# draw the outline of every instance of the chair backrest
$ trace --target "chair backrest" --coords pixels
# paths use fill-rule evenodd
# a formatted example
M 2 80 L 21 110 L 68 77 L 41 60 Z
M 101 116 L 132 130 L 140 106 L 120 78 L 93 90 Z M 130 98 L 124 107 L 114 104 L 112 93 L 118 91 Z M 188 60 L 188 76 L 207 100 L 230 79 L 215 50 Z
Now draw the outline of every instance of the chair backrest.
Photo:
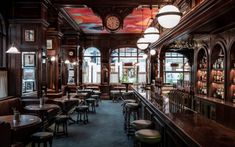
M 0 146 L 3 147 L 10 147 L 11 145 L 11 127 L 9 123 L 4 122 L 0 122 L 0 133 L 1 131 L 0 136 Z

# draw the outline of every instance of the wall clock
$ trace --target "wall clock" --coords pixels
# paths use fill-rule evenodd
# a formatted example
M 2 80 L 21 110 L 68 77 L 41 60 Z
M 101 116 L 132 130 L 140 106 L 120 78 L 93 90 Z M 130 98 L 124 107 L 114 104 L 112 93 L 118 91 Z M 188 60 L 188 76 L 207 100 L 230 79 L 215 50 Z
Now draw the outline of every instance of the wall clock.
M 68 55 L 69 53 L 69 56 L 73 56 L 74 54 L 74 52 L 73 51 L 69 51 Z
M 115 32 L 119 30 L 121 26 L 121 22 L 120 18 L 116 15 L 110 14 L 112 15 L 108 15 L 105 17 L 105 21 L 104 25 L 105 23 L 105 27 L 108 31 L 112 32 Z

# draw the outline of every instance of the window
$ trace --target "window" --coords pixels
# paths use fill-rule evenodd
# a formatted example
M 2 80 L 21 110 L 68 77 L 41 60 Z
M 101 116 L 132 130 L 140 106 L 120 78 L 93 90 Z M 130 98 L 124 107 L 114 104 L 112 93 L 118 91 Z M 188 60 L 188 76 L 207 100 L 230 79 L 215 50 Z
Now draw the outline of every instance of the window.
M 112 51 L 111 55 L 110 70 L 111 68 L 110 77 L 110 83 L 120 83 L 124 82 L 137 83 L 146 82 L 146 59 L 143 59 L 142 57 L 144 53 L 139 50 L 135 48 L 120 48 Z
M 83 83 L 100 83 L 101 79 L 101 71 L 100 56 L 100 52 L 97 48 L 93 47 L 89 47 L 91 48 L 87 48 L 84 53 L 83 64 Z
M 172 85 L 177 83 L 177 80 L 181 80 L 188 81 L 190 80 L 190 67 L 188 63 L 188 59 L 186 58 L 181 54 L 170 52 L 166 52 L 165 56 L 164 73 L 164 83 Z

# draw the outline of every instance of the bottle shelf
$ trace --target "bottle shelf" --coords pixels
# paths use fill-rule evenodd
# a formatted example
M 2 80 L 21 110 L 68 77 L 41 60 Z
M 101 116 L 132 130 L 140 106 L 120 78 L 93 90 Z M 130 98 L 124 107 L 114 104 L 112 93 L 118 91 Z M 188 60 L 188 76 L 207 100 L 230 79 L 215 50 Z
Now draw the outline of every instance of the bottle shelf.
M 224 81 L 221 82 L 217 81 L 213 81 L 213 83 L 218 84 L 224 84 Z
M 207 71 L 207 68 L 201 68 L 197 70 L 203 71 Z
M 222 68 L 214 68 L 211 70 L 220 71 L 224 71 L 224 69 Z

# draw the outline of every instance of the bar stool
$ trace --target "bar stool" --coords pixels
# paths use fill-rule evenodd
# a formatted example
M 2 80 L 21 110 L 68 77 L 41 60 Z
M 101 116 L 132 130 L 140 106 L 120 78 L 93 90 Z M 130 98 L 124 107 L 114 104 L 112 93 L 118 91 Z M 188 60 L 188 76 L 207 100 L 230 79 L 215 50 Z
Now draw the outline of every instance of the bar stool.
M 161 140 L 161 136 L 159 132 L 160 131 L 149 129 L 141 129 L 135 132 L 135 145 L 134 143 L 135 147 L 137 143 L 138 147 L 155 147 L 160 144 Z
M 86 98 L 86 102 L 88 106 L 88 111 L 92 112 L 96 113 L 94 112 L 96 112 L 95 107 L 95 105 L 96 99 L 92 98 L 88 98 L 87 100 Z M 91 107 L 91 111 L 90 111 L 90 107 Z
M 96 106 L 100 105 L 98 104 L 99 100 L 99 97 L 101 96 L 94 94 L 89 97 L 96 99 Z
M 151 128 L 153 123 L 151 122 L 153 121 L 147 120 L 139 119 L 141 120 L 135 120 L 131 122 L 131 124 L 135 130 L 136 131 L 140 130 L 141 129 L 147 129 Z
M 128 103 L 135 103 L 137 101 L 133 99 L 126 99 L 124 100 L 123 101 L 123 105 L 122 103 L 123 109 L 123 115 L 124 115 L 126 110 L 126 106 L 124 106 Z
M 133 120 L 139 119 L 139 104 L 137 103 L 128 103 L 125 105 L 126 111 L 124 117 L 124 130 L 127 131 L 127 134 L 129 137 L 130 133 L 129 135 L 130 127 L 130 121 Z
M 35 147 L 35 143 L 37 143 L 38 147 L 40 147 L 40 143 L 43 143 L 44 145 L 44 147 L 47 147 L 47 143 L 49 143 L 50 147 L 52 147 L 53 133 L 49 132 L 38 132 L 36 133 L 35 133 L 31 136 L 32 140 L 32 147 Z
M 77 113 L 77 124 L 79 121 L 84 123 L 84 124 L 88 123 L 88 106 L 86 105 L 79 105 L 81 106 L 77 106 L 75 110 Z
M 67 126 L 67 122 L 69 118 L 69 116 L 65 115 L 58 115 L 60 116 L 56 116 L 55 119 L 55 125 L 54 132 L 55 136 L 64 135 L 68 136 Z M 62 131 L 60 131 L 60 125 L 62 125 Z

